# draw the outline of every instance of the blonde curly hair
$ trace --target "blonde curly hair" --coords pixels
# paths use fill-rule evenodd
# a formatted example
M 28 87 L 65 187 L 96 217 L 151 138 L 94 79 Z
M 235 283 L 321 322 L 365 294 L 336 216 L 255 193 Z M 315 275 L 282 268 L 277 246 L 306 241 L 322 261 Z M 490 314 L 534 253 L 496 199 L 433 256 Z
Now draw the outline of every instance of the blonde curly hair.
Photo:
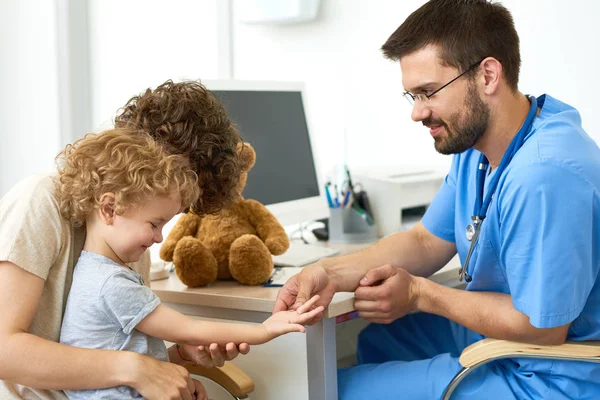
M 201 193 L 198 183 L 198 177 L 190 165 L 189 159 L 182 155 L 171 155 L 145 132 L 123 128 L 116 128 L 96 134 L 89 134 L 69 145 L 56 156 L 58 170 L 57 187 L 57 195 L 61 214 L 76 226 L 83 225 L 87 216 L 98 206 L 101 196 L 106 193 L 113 193 L 116 198 L 116 214 L 123 214 L 129 207 L 142 203 L 152 196 L 180 193 L 183 207 L 188 207 L 197 201 Z

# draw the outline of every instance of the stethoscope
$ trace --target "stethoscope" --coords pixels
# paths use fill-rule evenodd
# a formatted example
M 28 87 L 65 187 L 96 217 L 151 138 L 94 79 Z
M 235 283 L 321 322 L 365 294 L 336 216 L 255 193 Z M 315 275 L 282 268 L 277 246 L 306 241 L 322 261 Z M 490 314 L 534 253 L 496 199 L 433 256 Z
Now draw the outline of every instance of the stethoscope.
M 513 157 L 522 145 L 526 136 L 530 129 L 537 112 L 537 99 L 533 96 L 528 96 L 531 105 L 525 121 L 520 129 L 509 145 L 494 175 L 488 185 L 488 190 L 484 200 L 483 196 L 485 180 L 489 163 L 485 155 L 481 153 L 476 173 L 476 196 L 472 218 L 472 223 L 467 226 L 466 231 L 466 237 L 470 244 L 468 252 L 464 262 L 459 272 L 459 281 L 472 282 L 472 277 L 467 273 L 467 268 L 477 242 L 480 233 L 483 220 L 486 218 L 487 211 L 501 176 Z

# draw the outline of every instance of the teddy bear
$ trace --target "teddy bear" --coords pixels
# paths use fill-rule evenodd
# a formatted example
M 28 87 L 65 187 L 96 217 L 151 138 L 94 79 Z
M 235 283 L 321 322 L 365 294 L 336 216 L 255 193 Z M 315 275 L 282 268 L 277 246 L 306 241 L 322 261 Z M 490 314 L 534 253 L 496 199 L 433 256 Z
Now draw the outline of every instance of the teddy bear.
M 264 283 L 271 277 L 273 269 L 272 255 L 282 255 L 289 247 L 289 239 L 284 229 L 271 212 L 259 201 L 242 198 L 242 192 L 246 184 L 248 172 L 255 163 L 256 157 L 254 149 L 247 143 L 240 143 L 237 150 L 242 164 L 242 169 L 238 189 L 239 195 L 237 199 L 218 213 L 201 216 L 191 212 L 182 215 L 174 226 L 160 250 L 160 257 L 164 260 L 173 262 L 175 271 L 181 282 L 190 287 L 204 286 L 218 279 L 234 279 L 243 284 L 254 285 Z

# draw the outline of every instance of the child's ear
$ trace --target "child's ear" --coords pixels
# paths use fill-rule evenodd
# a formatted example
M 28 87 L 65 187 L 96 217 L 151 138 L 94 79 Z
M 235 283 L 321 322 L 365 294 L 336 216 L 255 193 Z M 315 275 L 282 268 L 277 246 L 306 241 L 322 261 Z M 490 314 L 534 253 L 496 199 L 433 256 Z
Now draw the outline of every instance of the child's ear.
M 114 193 L 105 193 L 100 197 L 99 204 L 99 213 L 100 217 L 106 225 L 112 225 L 116 214 L 116 199 Z

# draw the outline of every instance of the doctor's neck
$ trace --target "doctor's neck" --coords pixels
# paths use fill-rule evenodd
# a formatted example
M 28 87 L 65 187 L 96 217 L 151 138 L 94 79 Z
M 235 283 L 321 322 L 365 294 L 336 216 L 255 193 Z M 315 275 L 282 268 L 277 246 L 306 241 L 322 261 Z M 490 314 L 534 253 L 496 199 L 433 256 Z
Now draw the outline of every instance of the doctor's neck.
M 498 167 L 510 143 L 524 123 L 530 108 L 530 103 L 526 96 L 518 91 L 514 92 L 507 90 L 500 94 L 490 106 L 490 117 L 487 130 L 473 147 L 484 154 L 487 158 L 492 169 Z

